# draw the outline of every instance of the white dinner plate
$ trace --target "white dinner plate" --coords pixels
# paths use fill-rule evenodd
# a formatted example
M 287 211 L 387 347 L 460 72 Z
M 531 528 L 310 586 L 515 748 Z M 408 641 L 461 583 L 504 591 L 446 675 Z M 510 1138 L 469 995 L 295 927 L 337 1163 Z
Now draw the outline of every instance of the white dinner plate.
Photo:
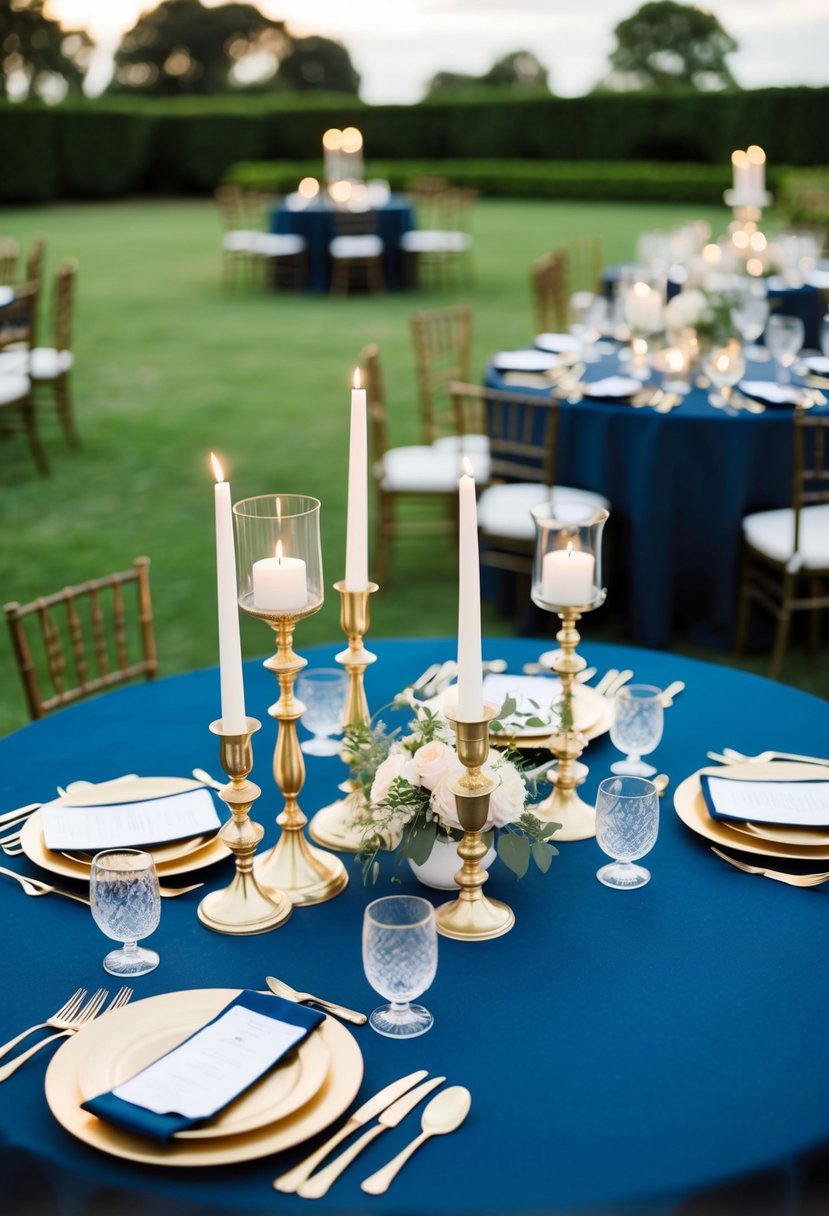
M 570 334 L 544 332 L 536 336 L 533 343 L 537 349 L 558 354 L 577 354 L 581 349 L 581 345 L 577 338 Z
M 617 376 L 609 376 L 597 381 L 584 383 L 583 388 L 584 395 L 593 398 L 607 398 L 618 399 L 631 397 L 642 389 L 642 382 L 631 377 Z
M 505 351 L 499 352 L 494 356 L 492 361 L 496 369 L 504 371 L 542 372 L 550 370 L 558 366 L 559 360 L 556 354 L 548 353 L 538 350 L 528 350 Z

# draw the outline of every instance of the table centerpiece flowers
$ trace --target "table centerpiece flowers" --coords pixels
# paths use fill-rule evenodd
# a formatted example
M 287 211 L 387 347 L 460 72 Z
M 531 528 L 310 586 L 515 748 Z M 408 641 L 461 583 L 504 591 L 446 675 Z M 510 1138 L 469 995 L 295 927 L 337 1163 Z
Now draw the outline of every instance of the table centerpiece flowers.
M 416 873 L 440 848 L 454 847 L 463 837 L 451 786 L 465 771 L 456 753 L 454 730 L 439 709 L 419 703 L 405 735 L 387 729 L 383 721 L 346 728 L 343 753 L 349 764 L 352 789 L 358 792 L 362 807 L 353 824 L 362 832 L 361 858 L 365 880 L 374 881 L 379 870 L 377 854 L 388 850 L 412 862 Z M 490 816 L 484 831 L 492 835 L 497 856 L 520 878 L 528 871 L 531 860 L 545 873 L 557 851 L 550 838 L 560 825 L 540 822 L 527 808 L 535 792 L 535 780 L 549 768 L 549 760 L 538 769 L 523 767 L 523 755 L 515 749 L 500 751 L 492 747 L 482 772 L 499 783 L 490 798 Z M 501 709 L 499 719 L 515 715 L 515 703 L 510 698 Z M 497 731 L 501 724 L 496 718 L 490 727 Z M 527 725 L 541 724 L 539 719 L 530 719 Z

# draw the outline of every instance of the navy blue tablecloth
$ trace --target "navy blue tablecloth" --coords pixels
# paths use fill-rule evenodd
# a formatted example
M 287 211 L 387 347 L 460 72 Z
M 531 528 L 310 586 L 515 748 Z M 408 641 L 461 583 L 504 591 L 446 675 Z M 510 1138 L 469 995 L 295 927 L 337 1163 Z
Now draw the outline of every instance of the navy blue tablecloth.
M 436 1018 L 432 1032 L 409 1043 L 389 1042 L 365 1027 L 354 1030 L 366 1062 L 362 1098 L 397 1076 L 422 1066 L 472 1090 L 472 1113 L 461 1130 L 422 1149 L 384 1198 L 365 1198 L 358 1183 L 416 1134 L 417 1115 L 387 1134 L 344 1174 L 316 1209 L 323 1216 L 536 1216 L 578 1212 L 660 1213 L 721 1182 L 776 1168 L 780 1178 L 800 1153 L 829 1140 L 826 931 L 829 890 L 800 890 L 735 872 L 674 816 L 669 794 L 663 801 L 659 839 L 647 862 L 653 881 L 639 892 L 611 892 L 594 878 L 603 856 L 594 840 L 564 844 L 546 877 L 532 871 L 520 882 L 497 864 L 488 887 L 516 910 L 514 931 L 492 943 L 466 944 L 440 939 L 438 976 L 424 999 Z M 305 1213 L 305 1201 L 272 1192 L 270 1181 L 309 1148 L 236 1167 L 174 1170 L 130 1164 L 98 1153 L 73 1139 L 49 1114 L 41 1089 L 49 1048 L 3 1084 L 0 1105 L 0 1210 L 7 1216 L 90 1216 L 94 1212 L 160 1216 Z M 210 670 L 117 692 L 57 714 L 0 741 L 0 810 L 51 794 L 56 782 L 114 777 L 124 772 L 187 775 L 195 764 L 217 773 L 216 740 L 207 730 L 219 700 L 217 672 Z M 138 997 L 185 988 L 262 985 L 268 973 L 368 1012 L 379 1001 L 362 974 L 359 933 L 363 908 L 373 894 L 416 888 L 405 868 L 393 887 L 388 862 L 374 891 L 364 889 L 355 866 L 347 891 L 327 904 L 299 911 L 277 932 L 247 939 L 211 934 L 195 918 L 199 893 L 163 903 L 161 925 L 149 941 L 162 955 L 159 969 L 135 982 Z M 654 762 L 671 777 L 671 789 L 705 763 L 705 750 L 729 745 L 749 752 L 768 747 L 825 754 L 829 729 L 828 703 L 766 680 L 673 656 L 586 642 L 582 653 L 600 668 L 630 666 L 642 682 L 686 681 L 687 689 L 670 709 Z M 0 1041 L 45 1015 L 77 987 L 105 983 L 101 960 L 109 945 L 84 907 L 55 898 L 30 899 L 0 875 L 4 978 L 0 1008 Z M 367 696 L 374 711 L 433 661 L 454 656 L 454 641 L 369 642 L 379 661 L 367 671 Z M 270 772 L 275 725 L 265 714 L 277 685 L 256 661 L 246 667 L 248 710 L 266 723 L 255 739 L 255 779 L 265 791 L 255 808 L 271 842 L 279 803 Z M 338 759 L 309 758 L 301 804 L 308 814 L 334 797 L 345 770 Z M 486 657 L 507 657 L 512 671 L 539 653 L 540 642 L 496 639 L 485 644 Z M 589 744 L 588 800 L 616 753 L 606 736 Z M 307 653 L 314 665 L 329 665 L 340 643 Z M 209 886 L 227 884 L 230 862 L 204 875 Z M 3 859 L 20 871 L 35 872 L 26 859 Z
M 281 203 L 274 208 L 270 218 L 270 231 L 279 234 L 295 234 L 304 237 L 308 244 L 309 271 L 308 280 L 309 291 L 326 292 L 330 286 L 331 269 L 328 251 L 329 244 L 336 234 L 332 208 L 326 199 L 317 199 L 302 209 L 294 210 Z M 404 196 L 392 195 L 387 203 L 373 210 L 377 217 L 377 231 L 384 244 L 384 269 L 387 289 L 396 290 L 405 286 L 404 261 L 400 245 L 400 238 L 415 226 L 414 209 Z
M 558 446 L 557 480 L 560 484 L 600 492 L 611 501 L 611 518 L 605 530 L 609 563 L 609 602 L 637 643 L 658 648 L 669 646 L 676 626 L 688 626 L 694 640 L 703 645 L 723 648 L 731 645 L 737 606 L 742 517 L 751 512 L 791 504 L 792 408 L 768 408 L 765 413 L 730 416 L 708 405 L 707 390 L 693 389 L 674 412 L 662 415 L 649 408 L 633 409 L 627 401 L 588 400 L 562 406 Z M 618 372 L 614 357 L 588 366 L 587 380 Z M 773 379 L 769 363 L 751 365 L 746 378 Z M 484 375 L 490 387 L 506 387 L 502 377 L 491 364 Z

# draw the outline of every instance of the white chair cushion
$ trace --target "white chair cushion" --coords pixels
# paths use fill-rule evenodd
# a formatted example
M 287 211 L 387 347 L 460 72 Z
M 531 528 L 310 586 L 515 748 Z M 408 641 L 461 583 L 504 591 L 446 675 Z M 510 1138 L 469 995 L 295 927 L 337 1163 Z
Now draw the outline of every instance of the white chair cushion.
M 438 450 L 447 450 L 457 453 L 466 454 L 470 456 L 479 455 L 489 456 L 489 439 L 487 435 L 479 434 L 468 434 L 463 436 L 457 435 L 444 436 L 434 440 L 432 446 Z
M 21 349 L 8 349 L 0 352 L 0 375 L 28 375 L 29 362 L 30 350 L 25 347 Z
M 743 534 L 750 545 L 759 552 L 774 560 L 785 563 L 792 573 L 800 569 L 811 570 L 829 570 L 829 504 L 806 507 L 801 511 L 800 522 L 799 550 L 797 554 L 793 554 L 794 530 L 794 514 L 791 508 L 786 508 L 756 513 L 745 517 L 742 523 Z
M 424 230 L 413 230 L 404 234 L 400 240 L 400 246 L 405 252 L 418 253 L 460 253 L 469 249 L 472 243 L 472 238 L 468 234 L 458 231 Z
M 73 366 L 74 360 L 73 352 L 67 350 L 59 351 L 53 348 L 42 348 L 38 347 L 31 351 L 30 358 L 29 374 L 33 380 L 51 380 L 66 372 Z
M 573 519 L 577 510 L 582 507 L 585 517 L 596 509 L 609 508 L 609 502 L 600 494 L 570 487 L 556 486 L 552 492 L 540 483 L 513 483 L 495 485 L 484 489 L 478 500 L 478 521 L 480 529 L 491 534 L 518 540 L 531 541 L 535 535 L 535 525 L 531 512 L 534 507 L 552 501 L 555 510 L 566 510 L 568 519 Z
M 222 247 L 226 252 L 253 253 L 258 252 L 258 243 L 263 234 L 254 230 L 231 230 L 222 235 Z
M 339 236 L 331 240 L 329 244 L 329 253 L 332 258 L 339 259 L 373 258 L 382 256 L 384 245 L 380 237 L 372 234 L 361 235 Z
M 415 445 L 387 450 L 375 473 L 383 489 L 392 492 L 456 492 L 461 471 L 461 454 L 448 450 L 438 450 L 432 445 Z M 488 478 L 488 459 L 486 455 L 470 453 L 469 457 L 476 479 L 482 482 Z
M 13 374 L 0 375 L 0 405 L 6 405 L 23 399 L 29 394 L 31 386 L 28 376 Z
M 278 234 L 263 233 L 257 234 L 256 251 L 266 257 L 288 257 L 300 255 L 306 248 L 307 243 L 304 237 L 294 234 Z
M 6 351 L 0 353 L 0 375 L 11 374 L 24 375 L 28 374 L 34 381 L 47 381 L 55 379 L 73 366 L 74 357 L 71 351 L 59 351 L 53 348 L 35 348 L 34 350 Z

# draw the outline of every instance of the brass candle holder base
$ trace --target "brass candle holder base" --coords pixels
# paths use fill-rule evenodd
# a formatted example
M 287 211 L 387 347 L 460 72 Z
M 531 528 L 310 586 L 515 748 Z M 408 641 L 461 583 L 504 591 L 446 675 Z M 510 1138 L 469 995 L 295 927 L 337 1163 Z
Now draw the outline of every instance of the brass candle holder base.
M 376 656 L 364 647 L 363 640 L 370 623 L 369 597 L 379 589 L 377 583 L 369 583 L 364 591 L 348 591 L 343 580 L 333 585 L 341 600 L 341 627 L 348 640 L 348 647 L 335 656 L 336 661 L 346 669 L 349 677 L 349 685 L 343 719 L 344 726 L 369 725 L 370 715 L 364 688 L 365 669 L 376 661 Z M 356 854 L 360 852 L 363 840 L 362 832 L 355 822 L 359 820 L 363 811 L 362 799 L 352 790 L 347 796 L 320 809 L 310 820 L 308 833 L 316 843 L 341 852 Z
M 221 719 L 210 724 L 210 731 L 220 737 L 220 759 L 223 769 L 231 779 L 219 795 L 232 811 L 232 818 L 220 830 L 219 837 L 235 855 L 236 875 L 227 888 L 209 893 L 198 906 L 198 919 L 208 928 L 216 932 L 232 935 L 251 935 L 273 930 L 286 922 L 292 914 L 292 904 L 282 891 L 273 890 L 266 894 L 259 885 L 253 873 L 253 856 L 264 834 L 263 827 L 249 818 L 249 809 L 262 791 L 247 779 L 252 767 L 251 735 L 261 728 L 257 719 L 246 718 L 246 732 L 237 734 L 224 733 Z
M 443 936 L 466 941 L 482 941 L 501 936 L 512 928 L 515 918 L 510 906 L 484 896 L 483 887 L 489 876 L 480 864 L 488 849 L 481 836 L 488 818 L 490 797 L 498 782 L 483 776 L 480 770 L 489 755 L 489 723 L 497 712 L 494 706 L 486 706 L 483 720 L 476 722 L 461 722 L 447 712 L 456 732 L 457 755 L 468 771 L 450 788 L 455 796 L 459 820 L 465 834 L 457 849 L 463 864 L 455 878 L 461 890 L 458 898 L 436 909 L 437 932 Z
M 555 836 L 557 842 L 592 838 L 595 834 L 595 808 L 578 797 L 576 790 L 578 781 L 576 764 L 586 745 L 583 736 L 575 728 L 573 721 L 573 684 L 575 675 L 586 666 L 586 662 L 576 651 L 580 636 L 575 626 L 583 609 L 563 607 L 556 610 L 562 622 L 562 627 L 556 636 L 561 648 L 553 660 L 553 669 L 561 680 L 564 706 L 562 728 L 547 741 L 547 745 L 558 761 L 552 793 L 544 800 L 532 808 L 533 814 L 543 822 L 556 822 L 561 825 Z
M 255 861 L 254 871 L 259 884 L 269 896 L 274 891 L 284 892 L 292 904 L 305 906 L 327 901 L 341 892 L 348 883 L 348 875 L 341 859 L 309 844 L 303 832 L 307 819 L 296 801 L 305 781 L 305 764 L 297 736 L 296 724 L 306 708 L 293 694 L 296 676 L 308 663 L 293 651 L 293 634 L 297 621 L 320 609 L 321 602 L 297 614 L 279 614 L 251 613 L 265 618 L 276 634 L 276 653 L 265 661 L 264 666 L 278 677 L 281 697 L 267 712 L 279 722 L 273 763 L 275 780 L 285 799 L 285 806 L 276 821 L 281 830 L 279 838 L 271 850 Z

